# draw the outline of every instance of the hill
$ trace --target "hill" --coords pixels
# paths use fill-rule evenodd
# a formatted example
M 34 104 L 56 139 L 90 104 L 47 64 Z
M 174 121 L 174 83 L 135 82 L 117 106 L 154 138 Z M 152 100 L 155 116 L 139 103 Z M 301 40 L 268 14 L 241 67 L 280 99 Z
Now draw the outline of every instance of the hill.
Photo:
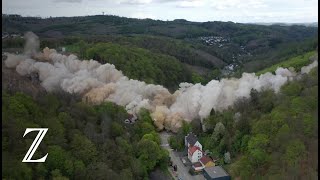
M 114 179 L 147 179 L 154 169 L 158 169 L 156 174 L 166 177 L 166 170 L 168 162 L 168 153 L 160 147 L 160 138 L 153 125 L 149 112 L 143 110 L 138 114 L 139 121 L 134 124 L 127 124 L 123 121 L 129 117 L 124 107 L 108 102 L 95 106 L 91 106 L 82 102 L 78 96 L 62 92 L 48 93 L 41 87 L 40 82 L 34 81 L 30 78 L 21 76 L 13 69 L 9 69 L 2 65 L 2 148 L 3 158 L 2 179 L 103 179 L 107 177 Z M 31 132 L 22 138 L 27 127 L 48 127 L 48 131 L 35 153 L 33 159 L 39 158 L 50 152 L 45 163 L 22 163 L 21 161 L 36 136 L 36 132 Z
M 217 160 L 216 165 L 222 166 L 234 179 L 317 179 L 318 159 L 318 68 L 314 67 L 309 73 L 290 81 L 280 88 L 280 92 L 276 93 L 271 90 L 264 90 L 259 92 L 252 89 L 250 94 L 250 98 L 242 98 L 238 99 L 234 106 L 222 111 L 216 111 L 212 110 L 209 117 L 204 120 L 206 127 L 206 132 L 203 132 L 198 125 L 192 123 L 184 126 L 180 130 L 171 140 L 171 148 L 184 149 L 184 136 L 190 132 L 196 133 L 198 137 L 203 149 Z M 297 56 L 286 61 L 278 65 L 285 66 L 294 66 L 298 69 L 304 63 L 310 64 L 310 56 L 313 61 L 318 59 L 314 52 L 310 52 L 302 56 Z M 261 72 L 272 72 L 277 65 L 275 65 Z
M 231 73 L 238 71 L 248 71 L 252 72 L 257 71 L 296 55 L 315 49 L 317 45 L 317 36 L 318 28 L 299 25 L 284 26 L 278 25 L 272 25 L 268 26 L 253 24 L 245 24 L 229 22 L 192 22 L 184 20 L 164 21 L 148 19 L 138 19 L 104 15 L 73 17 L 39 18 L 35 17 L 24 17 L 17 15 L 2 15 L 2 31 L 10 34 L 23 33 L 27 31 L 33 31 L 42 38 L 46 38 L 47 43 L 52 49 L 71 44 L 70 38 L 80 38 L 88 42 L 110 42 L 135 46 L 175 57 L 181 62 L 211 70 L 215 68 L 222 70 L 230 65 L 236 67 Z M 3 39 L 3 45 L 8 46 L 16 44 Z
M 139 120 L 133 124 L 125 123 L 125 119 L 130 118 L 124 107 L 106 101 L 98 105 L 91 105 L 81 102 L 79 95 L 59 91 L 60 82 L 65 82 L 64 76 L 56 77 L 62 71 L 52 71 L 50 75 L 57 80 L 55 86 L 59 87 L 55 93 L 46 93 L 40 84 L 41 78 L 33 78 L 34 73 L 40 77 L 48 71 L 30 73 L 24 77 L 18 76 L 14 69 L 8 69 L 3 66 L 2 101 L 3 124 L 2 129 L 2 151 L 4 155 L 3 164 L 7 167 L 1 171 L 3 179 L 101 179 L 106 176 L 112 179 L 147 179 L 150 172 L 157 168 L 166 170 L 168 165 L 168 152 L 160 147 L 160 138 L 154 125 L 162 119 L 165 125 L 180 125 L 175 120 L 181 120 L 178 113 L 182 111 L 192 115 L 198 113 L 201 102 L 210 102 L 200 107 L 224 104 L 224 100 L 240 95 L 235 104 L 221 111 L 209 109 L 208 114 L 203 120 L 207 128 L 206 133 L 201 130 L 200 119 L 194 118 L 191 124 L 183 123 L 177 134 L 177 143 L 182 142 L 186 132 L 192 130 L 197 134 L 203 147 L 220 160 L 216 163 L 222 165 L 234 178 L 249 179 L 312 179 L 317 176 L 318 120 L 318 68 L 314 69 L 308 74 L 287 83 L 276 93 L 272 90 L 251 90 L 250 96 L 241 96 L 242 91 L 250 92 L 251 78 L 242 78 L 239 82 L 235 77 L 230 81 L 220 81 L 228 86 L 223 88 L 216 82 L 207 86 L 185 84 L 181 91 L 174 94 L 179 102 L 173 109 L 179 110 L 169 119 L 164 120 L 167 114 L 151 113 L 142 108 L 137 115 Z M 264 71 L 273 71 L 277 65 L 301 67 L 306 64 L 313 55 L 317 41 L 304 35 L 298 26 L 296 33 L 301 35 L 301 39 L 297 41 L 292 39 L 290 43 L 281 42 L 273 47 L 253 48 L 252 52 L 257 51 L 261 54 L 255 54 L 250 58 L 230 63 L 221 51 L 214 51 L 214 47 L 232 40 L 218 36 L 209 36 L 201 37 L 199 42 L 194 38 L 166 37 L 152 34 L 104 35 L 88 36 L 84 34 L 74 35 L 64 35 L 60 38 L 47 38 L 41 42 L 41 47 L 66 47 L 67 53 L 76 52 L 78 56 L 87 59 L 93 58 L 102 63 L 113 63 L 127 76 L 151 83 L 163 84 L 174 89 L 182 81 L 189 81 L 205 83 L 205 79 L 195 72 L 209 70 L 207 79 L 222 77 L 223 66 L 239 65 L 238 73 L 251 68 L 251 70 L 267 67 Z M 50 131 L 34 157 L 40 157 L 47 152 L 51 152 L 46 163 L 31 164 L 29 165 L 20 162 L 35 136 L 21 137 L 26 127 L 48 127 Z M 57 65 L 66 70 L 65 62 L 70 62 L 68 78 L 83 72 L 91 79 L 96 77 L 96 69 L 89 72 L 87 68 L 71 71 L 82 61 L 68 59 Z M 22 47 L 24 39 L 16 37 L 2 39 L 6 49 Z M 147 91 L 149 98 L 158 101 L 167 101 L 151 91 Z M 271 87 L 279 81 L 273 76 L 269 76 L 272 82 Z M 254 28 L 250 26 L 245 34 L 255 33 Z M 150 87 L 132 85 L 143 91 Z M 127 85 L 116 90 L 132 90 Z M 194 23 L 185 21 L 173 21 L 182 24 Z M 187 71 L 186 66 L 195 71 L 192 73 Z M 214 93 L 216 87 L 223 93 Z M 264 39 L 254 39 L 254 41 L 264 42 Z M 233 50 L 237 50 L 237 45 L 233 45 Z M 63 57 L 55 53 L 53 57 Z M 212 99 L 218 96 L 223 100 Z M 87 79 L 80 79 L 77 84 Z M 270 86 L 267 82 L 262 87 Z M 235 84 L 235 88 L 227 85 Z M 268 67 L 269 63 L 275 66 Z M 183 96 L 178 96 L 186 92 Z
M 277 64 L 272 65 L 272 66 L 260 71 L 256 73 L 256 75 L 260 75 L 266 73 L 266 72 L 270 72 L 274 73 L 277 68 L 279 67 L 288 68 L 292 67 L 296 70 L 302 69 L 300 68 L 307 65 L 312 61 L 318 58 L 317 56 L 318 56 L 317 52 L 313 51 L 306 53 L 289 59 Z

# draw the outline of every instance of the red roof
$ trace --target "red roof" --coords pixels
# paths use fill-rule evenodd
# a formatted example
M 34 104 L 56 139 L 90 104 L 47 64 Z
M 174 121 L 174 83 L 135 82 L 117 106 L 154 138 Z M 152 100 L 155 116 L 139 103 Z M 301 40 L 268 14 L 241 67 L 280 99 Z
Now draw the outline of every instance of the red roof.
M 200 162 L 204 164 L 205 165 L 209 162 L 213 160 L 211 158 L 207 156 L 202 156 L 204 157 L 200 158 Z
M 192 165 L 196 168 L 199 167 L 202 167 L 202 164 L 198 162 Z
M 188 151 L 190 155 L 193 155 L 194 152 L 198 150 L 201 151 L 201 149 L 199 147 L 195 146 L 190 146 Z

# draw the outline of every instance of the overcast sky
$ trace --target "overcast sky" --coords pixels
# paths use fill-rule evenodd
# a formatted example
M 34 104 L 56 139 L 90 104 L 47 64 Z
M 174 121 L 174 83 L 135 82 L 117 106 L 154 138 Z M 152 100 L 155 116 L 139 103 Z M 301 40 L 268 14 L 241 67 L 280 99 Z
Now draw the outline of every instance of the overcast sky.
M 147 18 L 165 20 L 184 19 L 201 22 L 208 21 L 222 21 L 245 22 L 287 22 L 291 23 L 304 22 L 318 22 L 318 0 L 2 0 L 2 13 L 9 14 L 19 14 L 25 16 L 39 16 L 43 17 L 95 15 L 105 13 L 105 14 L 116 15 L 127 17 L 142 18 Z

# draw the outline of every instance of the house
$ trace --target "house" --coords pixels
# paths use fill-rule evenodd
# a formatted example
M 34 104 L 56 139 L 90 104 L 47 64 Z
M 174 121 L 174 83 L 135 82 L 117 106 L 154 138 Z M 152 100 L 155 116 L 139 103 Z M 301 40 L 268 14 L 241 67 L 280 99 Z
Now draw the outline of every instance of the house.
M 186 137 L 185 135 L 185 145 L 188 149 L 188 159 L 192 162 L 190 163 L 194 163 L 198 162 L 203 155 L 202 146 L 199 142 L 197 137 L 193 133 L 189 133 Z
M 205 168 L 215 166 L 215 164 L 212 159 L 208 156 L 204 156 L 200 158 L 199 162 L 194 163 L 192 166 L 193 171 L 195 172 L 199 172 L 203 170 Z
M 231 180 L 231 178 L 229 174 L 220 166 L 214 166 L 205 168 L 204 167 L 203 174 L 206 180 Z
M 194 164 L 193 163 L 192 167 L 194 171 L 195 172 L 199 172 L 203 170 L 204 169 L 201 163 L 199 162 L 198 162 Z
M 201 157 L 199 161 L 203 167 L 204 168 L 215 166 L 215 164 L 212 159 L 208 156 L 203 156 L 202 159 Z
M 128 118 L 123 121 L 127 124 L 132 124 L 136 122 L 137 118 L 135 115 L 131 114 L 129 114 Z
M 202 150 L 197 146 L 190 146 L 188 149 L 188 159 L 192 162 L 190 163 L 195 163 L 199 161 L 200 159 L 201 157 L 202 159 L 203 154 Z
M 197 136 L 195 135 L 191 132 L 192 133 L 188 133 L 186 137 L 185 135 L 185 145 L 188 149 L 190 146 L 196 146 L 200 148 L 202 151 L 202 146 L 199 142 Z

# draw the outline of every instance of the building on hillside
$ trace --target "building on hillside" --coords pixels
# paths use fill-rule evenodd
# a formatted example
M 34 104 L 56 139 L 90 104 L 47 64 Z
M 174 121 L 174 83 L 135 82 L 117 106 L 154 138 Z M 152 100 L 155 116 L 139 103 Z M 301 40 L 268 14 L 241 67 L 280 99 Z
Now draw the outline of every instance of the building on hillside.
M 188 151 L 188 159 L 192 162 L 190 163 L 194 163 L 198 162 L 203 155 L 202 149 L 202 145 L 199 142 L 197 137 L 193 133 L 189 133 L 186 137 L 185 135 L 185 146 L 187 147 Z
M 194 163 L 199 162 L 200 158 L 202 158 L 203 154 L 202 150 L 197 146 L 190 146 L 188 149 L 188 159 L 192 162 L 190 163 Z
M 203 168 L 211 167 L 215 166 L 215 164 L 213 160 L 208 156 L 202 156 L 204 157 L 200 158 L 199 162 L 202 164 Z
M 211 167 L 215 166 L 215 164 L 212 159 L 208 156 L 205 156 L 205 155 L 201 157 L 199 161 L 199 162 L 194 163 L 192 167 L 194 172 L 199 172 L 203 170 L 205 168 Z
M 206 180 L 231 180 L 231 178 L 229 174 L 220 166 L 211 166 L 213 167 L 204 168 L 203 173 L 204 176 Z
M 199 147 L 202 152 L 202 146 L 199 142 L 197 136 L 195 135 L 191 132 L 192 133 L 190 133 L 186 136 L 185 137 L 185 145 L 188 149 L 190 146 L 195 146 Z
M 123 121 L 127 124 L 132 124 L 136 122 L 137 118 L 134 114 L 129 114 L 128 118 Z

